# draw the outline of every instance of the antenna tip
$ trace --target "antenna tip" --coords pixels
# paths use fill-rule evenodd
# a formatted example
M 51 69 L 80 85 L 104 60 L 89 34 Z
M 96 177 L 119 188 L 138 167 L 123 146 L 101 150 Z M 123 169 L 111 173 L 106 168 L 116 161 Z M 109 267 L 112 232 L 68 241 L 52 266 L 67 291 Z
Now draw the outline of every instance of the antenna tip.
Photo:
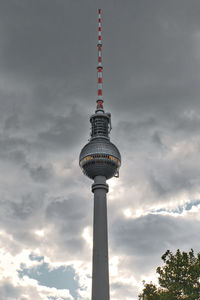
M 100 8 L 99 10 L 98 8 L 98 12 L 100 15 L 102 10 Z

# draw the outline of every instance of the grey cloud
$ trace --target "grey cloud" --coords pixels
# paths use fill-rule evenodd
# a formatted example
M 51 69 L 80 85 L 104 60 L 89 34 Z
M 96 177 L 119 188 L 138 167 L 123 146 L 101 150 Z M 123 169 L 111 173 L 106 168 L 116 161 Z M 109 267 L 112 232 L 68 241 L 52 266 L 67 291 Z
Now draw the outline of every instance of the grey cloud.
M 82 197 L 74 195 L 69 195 L 69 199 L 55 199 L 55 201 L 50 203 L 47 208 L 46 213 L 47 218 L 52 219 L 57 219 L 59 215 L 59 220 L 63 220 L 66 219 L 70 224 L 73 219 L 77 219 L 81 222 L 87 215 L 86 210 L 87 212 L 87 206 L 88 200 Z
M 87 257 L 88 255 L 87 245 L 86 244 L 82 237 L 83 230 L 86 226 L 90 226 L 92 222 L 91 215 L 92 214 L 88 214 L 88 208 L 92 212 L 91 203 L 86 199 L 80 196 L 71 195 L 68 199 L 58 199 L 48 205 L 46 211 L 46 222 L 50 224 L 54 224 L 54 228 L 55 232 L 52 231 L 52 235 L 51 239 L 53 239 L 57 245 L 59 253 L 62 250 L 69 252 L 67 253 L 73 256 L 76 254 L 78 258 L 81 255 Z
M 28 157 L 30 154 L 31 145 L 25 140 L 21 139 L 5 137 L 3 138 L 0 137 L 0 145 L 2 145 L 0 152 L 1 152 L 1 158 L 3 158 L 6 160 L 15 164 L 20 168 L 28 171 L 28 172 L 34 181 L 45 182 L 52 178 L 53 174 L 53 172 L 52 167 L 50 163 L 41 164 L 41 161 L 36 164 L 34 164 Z
M 156 145 L 157 146 L 163 148 L 165 148 L 165 146 L 162 141 L 162 136 L 161 138 L 162 135 L 163 134 L 157 131 L 156 130 L 152 136 L 152 140 Z
M 4 135 L 0 137 L 1 154 L 3 155 L 9 152 L 15 151 L 18 151 L 15 149 L 26 149 L 29 145 L 27 141 L 21 138 L 12 137 L 8 137 Z M 21 151 L 21 153 L 21 158 L 23 155 Z M 16 153 L 18 152 L 14 152 Z
M 138 295 L 136 291 L 135 292 L 135 287 L 129 284 L 125 284 L 125 283 L 118 282 L 118 283 L 111 284 L 111 291 L 113 290 L 118 297 L 123 297 L 132 298 L 137 299 L 138 297 Z
M 27 165 L 26 164 L 26 168 L 29 170 L 30 174 L 34 181 L 38 182 L 42 182 L 43 183 L 50 180 L 53 176 L 53 171 L 51 165 L 46 167 L 42 166 L 31 167 Z
M 90 225 L 91 219 L 91 215 L 89 218 L 88 211 L 89 206 L 92 213 L 91 207 L 87 204 L 89 204 L 87 200 L 79 196 L 79 198 L 75 197 L 71 197 L 68 199 L 58 199 L 57 201 L 53 202 L 47 207 L 46 212 L 46 219 L 48 223 L 56 224 L 57 229 L 57 233 L 60 237 L 60 245 L 67 248 L 70 253 L 81 253 L 86 246 L 84 241 L 81 237 L 84 227 Z
M 59 79 L 65 78 L 65 82 L 83 79 L 85 81 L 83 69 L 81 70 L 80 66 L 83 62 L 85 68 L 89 57 L 87 53 L 89 46 L 87 44 L 83 47 L 77 46 L 82 43 L 84 46 L 85 33 L 89 31 L 90 23 L 82 22 L 86 17 L 90 21 L 90 16 L 88 11 L 81 1 L 75 3 L 66 1 L 62 1 L 54 5 L 54 1 L 35 1 L 31 4 L 24 1 L 12 1 L 7 4 L 1 4 L 1 10 L 5 13 L 0 16 L 4 26 L 4 40 L 3 47 L 4 61 L 1 62 L 4 71 L 13 72 L 18 71 L 18 76 L 24 77 L 37 80 L 46 77 Z M 81 72 L 76 76 L 78 70 Z M 82 26 L 78 25 L 81 21 Z M 6 14 L 8 19 L 4 18 Z M 87 60 L 83 59 L 87 56 Z M 70 55 L 74 53 L 73 57 Z
M 194 190 L 198 189 L 200 176 L 198 163 L 196 164 L 194 160 L 187 155 L 174 159 L 170 159 L 165 162 L 161 160 L 158 164 L 155 161 L 155 169 L 152 168 L 148 174 L 148 178 L 153 190 L 158 193 L 158 195 L 165 197 L 166 196 L 174 195 L 180 192 L 187 192 L 185 191 L 191 192 Z
M 77 145 L 79 139 L 77 138 L 83 133 L 85 128 L 81 128 L 81 121 L 83 118 L 83 116 L 73 109 L 71 113 L 70 113 L 68 117 L 61 117 L 63 116 L 56 117 L 52 119 L 52 123 L 50 127 L 47 131 L 41 132 L 39 134 L 39 139 L 42 143 L 46 143 L 47 146 L 62 148 L 63 148 L 63 150 L 67 151 L 76 145 Z
M 1 298 L 2 300 L 6 300 L 19 299 L 20 296 L 22 292 L 22 288 L 20 287 L 15 287 L 9 280 L 3 279 L 5 280 L 1 280 L 0 285 L 0 290 Z
M 92 221 L 92 209 L 90 202 L 86 199 L 79 196 L 71 195 L 69 199 L 50 199 L 44 194 L 38 194 L 32 195 L 27 195 L 20 199 L 15 199 L 15 201 L 1 201 L 1 228 L 10 234 L 13 240 L 10 240 L 6 247 L 6 250 L 17 253 L 24 247 L 43 247 L 43 243 L 40 237 L 35 234 L 35 231 L 42 229 L 45 231 L 45 252 L 53 254 L 64 259 L 81 256 L 83 258 L 88 259 L 88 247 L 82 237 L 84 227 L 91 225 Z M 91 212 L 91 214 L 88 214 L 88 208 Z
M 18 115 L 15 113 L 14 113 L 6 119 L 5 124 L 5 129 L 9 129 L 13 128 L 18 129 L 19 127 L 19 122 Z
M 195 187 L 193 181 L 196 177 L 196 175 L 185 173 L 184 170 L 179 169 L 178 171 L 176 170 L 170 170 L 168 174 L 161 175 L 160 170 L 159 170 L 156 175 L 155 173 L 150 176 L 149 177 L 149 181 L 153 190 L 160 196 L 164 196 L 163 197 L 175 194 L 175 193 L 183 191 L 188 191 L 193 188 Z M 191 175 L 195 176 L 192 179 Z
M 36 246 L 39 242 L 34 232 L 39 227 L 43 225 L 43 213 L 42 213 L 44 205 L 44 201 L 45 197 L 42 193 L 35 193 L 35 195 L 23 195 L 21 199 L 17 199 L 15 198 L 11 200 L 5 199 L 1 199 L 1 219 L 0 223 L 2 229 L 9 233 L 14 239 L 17 243 L 16 247 L 19 249 L 19 245 L 33 246 Z
M 171 249 L 173 251 L 179 248 L 188 251 L 188 247 L 190 248 L 199 249 L 200 244 L 198 240 L 199 230 L 197 230 L 198 226 L 198 222 L 191 220 L 186 220 L 181 217 L 177 217 L 157 215 L 148 215 L 135 219 L 119 219 L 112 223 L 111 228 L 112 235 L 111 236 L 111 241 L 112 249 L 114 249 L 115 253 L 122 254 L 129 257 L 128 262 L 132 261 L 133 273 L 141 272 L 141 268 L 146 272 L 156 268 L 156 264 L 160 264 L 160 257 L 167 249 Z

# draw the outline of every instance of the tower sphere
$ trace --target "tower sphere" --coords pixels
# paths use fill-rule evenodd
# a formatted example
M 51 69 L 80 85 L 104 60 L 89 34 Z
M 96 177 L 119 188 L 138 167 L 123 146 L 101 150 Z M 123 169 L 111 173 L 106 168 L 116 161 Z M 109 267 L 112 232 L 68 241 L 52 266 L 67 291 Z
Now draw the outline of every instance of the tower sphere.
M 99 137 L 97 138 L 91 139 L 91 141 L 85 145 L 81 151 L 79 159 L 80 166 L 82 169 L 85 175 L 92 179 L 96 176 L 105 176 L 107 180 L 114 176 L 118 176 L 118 172 L 121 162 L 121 156 L 119 151 L 115 145 L 111 143 L 109 139 Z

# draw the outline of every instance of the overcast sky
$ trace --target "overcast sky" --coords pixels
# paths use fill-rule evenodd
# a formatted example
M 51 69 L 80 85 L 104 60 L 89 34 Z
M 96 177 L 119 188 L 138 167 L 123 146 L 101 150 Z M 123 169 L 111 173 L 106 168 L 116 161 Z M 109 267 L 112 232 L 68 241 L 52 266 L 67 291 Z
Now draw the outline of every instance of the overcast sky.
M 135 300 L 142 287 L 142 280 L 156 280 L 155 273 L 156 267 L 162 264 L 161 255 L 168 249 L 189 251 L 192 247 L 196 253 L 200 251 L 200 136 L 200 0 L 194 0 L 40 0 L 0 0 L 0 240 L 0 300 L 89 300 L 91 291 L 91 268 L 93 195 L 91 191 L 92 181 L 82 174 L 78 164 L 79 152 L 89 138 L 89 117 L 94 111 L 96 102 L 97 28 L 97 8 L 102 8 L 104 84 L 103 91 L 106 111 L 111 112 L 113 129 L 110 138 L 118 147 L 122 156 L 122 165 L 119 179 L 109 179 L 108 210 L 111 300 Z

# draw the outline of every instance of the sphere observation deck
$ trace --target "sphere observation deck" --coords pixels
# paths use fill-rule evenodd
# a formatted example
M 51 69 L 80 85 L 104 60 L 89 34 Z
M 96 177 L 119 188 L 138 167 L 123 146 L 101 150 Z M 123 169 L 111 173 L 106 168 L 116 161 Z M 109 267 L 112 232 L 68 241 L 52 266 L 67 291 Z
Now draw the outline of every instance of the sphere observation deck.
M 91 136 L 90 140 L 82 149 L 79 158 L 79 164 L 84 174 L 93 180 L 97 176 L 103 176 L 110 180 L 113 176 L 118 177 L 120 165 L 121 165 L 121 156 L 119 151 L 115 145 L 110 142 L 109 134 L 111 129 L 111 117 L 110 113 L 106 113 L 101 109 L 97 109 L 94 115 L 90 116 L 91 130 Z

